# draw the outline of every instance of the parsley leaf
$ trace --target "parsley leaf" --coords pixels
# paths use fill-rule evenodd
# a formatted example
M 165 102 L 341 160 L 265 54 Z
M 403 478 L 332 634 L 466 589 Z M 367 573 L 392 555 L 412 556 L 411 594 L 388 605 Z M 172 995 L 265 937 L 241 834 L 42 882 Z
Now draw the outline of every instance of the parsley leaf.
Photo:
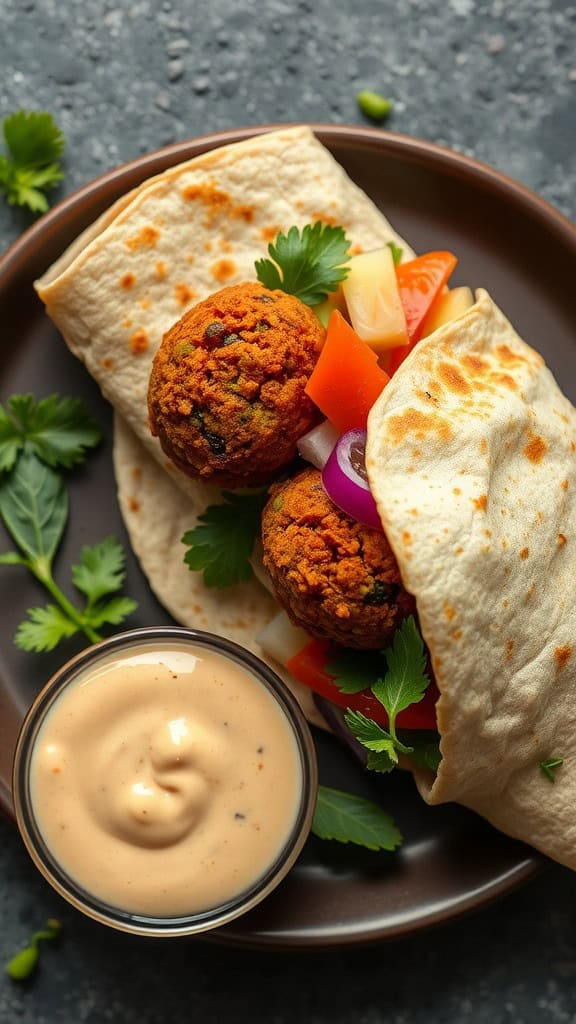
M 80 564 L 72 566 L 72 578 L 75 585 L 86 597 L 88 601 L 88 609 L 92 608 L 103 596 L 116 592 L 121 589 L 125 574 L 125 557 L 123 549 L 114 537 L 109 537 L 92 547 L 83 547 L 80 556 Z
M 562 766 L 564 762 L 564 758 L 552 757 L 539 763 L 539 766 L 542 772 L 551 783 L 555 783 L 556 779 L 556 770 Z
M 322 839 L 332 839 L 344 844 L 351 843 L 365 847 L 371 850 L 394 850 L 402 843 L 402 836 L 392 819 L 377 805 L 357 796 L 322 786 L 318 790 L 317 804 L 311 829 L 314 834 Z
M 372 686 L 372 692 L 388 713 L 390 734 L 396 740 L 395 721 L 398 713 L 413 704 L 421 701 L 430 681 L 426 669 L 426 653 L 424 643 L 413 616 L 408 616 L 394 634 L 393 642 L 385 651 L 388 668 L 387 673 Z
M 290 228 L 287 234 L 279 233 L 274 242 L 267 247 L 271 259 L 260 259 L 255 262 L 257 277 L 262 284 L 271 289 L 279 289 L 296 296 L 305 304 L 314 306 L 324 301 L 347 276 L 349 270 L 346 266 L 350 244 L 342 227 L 325 225 L 320 220 L 311 225 L 306 225 L 301 232 L 294 226 Z
M 422 699 L 430 680 L 426 672 L 426 653 L 424 643 L 412 615 L 404 620 L 394 636 L 392 643 L 384 652 L 388 668 L 384 676 L 375 680 L 370 687 L 372 693 L 384 707 L 388 715 L 389 723 L 387 730 L 358 711 L 348 709 L 345 714 L 345 722 L 355 738 L 370 752 L 367 764 L 369 769 L 388 773 L 398 762 L 398 753 L 409 755 L 415 752 L 413 746 L 404 743 L 396 734 L 395 723 L 399 712 Z M 417 759 L 423 756 L 419 748 Z
M 203 570 L 203 579 L 206 586 L 222 588 L 250 579 L 253 574 L 250 558 L 254 544 L 261 527 L 261 513 L 267 498 L 267 491 L 263 490 L 249 494 L 241 494 L 223 490 L 224 503 L 210 506 L 198 519 L 201 524 L 186 532 L 180 540 L 190 547 L 184 556 L 185 562 L 192 571 Z
M 0 480 L 0 514 L 8 531 L 18 546 L 32 563 L 36 563 L 44 572 L 48 571 L 54 554 L 62 536 L 68 515 L 68 499 L 62 478 L 49 467 L 44 465 L 32 452 L 23 451 L 18 459 L 17 466 Z
M 382 652 L 376 651 L 364 651 L 335 647 L 331 649 L 330 658 L 326 665 L 327 672 L 334 677 L 333 681 L 335 686 L 344 694 L 355 694 L 371 688 L 375 681 L 382 673 Z
M 86 416 L 82 403 L 53 396 L 36 404 L 31 394 L 9 398 L 8 408 L 13 419 L 0 407 L 0 450 L 3 435 L 11 452 L 10 457 L 4 459 L 4 472 L 0 474 L 0 517 L 21 553 L 10 551 L 0 554 L 0 565 L 24 565 L 53 597 L 54 604 L 29 609 L 27 617 L 18 628 L 15 639 L 17 646 L 28 651 L 50 651 L 62 640 L 82 631 L 92 643 L 103 639 L 97 631 L 104 623 L 117 625 L 138 606 L 128 597 L 105 598 L 121 589 L 124 578 L 124 550 L 112 537 L 94 546 L 82 548 L 80 563 L 72 567 L 73 581 L 86 598 L 85 608 L 80 609 L 70 601 L 53 578 L 52 563 L 67 523 L 69 504 L 63 478 L 51 464 L 69 465 L 82 459 L 84 447 L 95 443 L 99 436 L 98 428 Z
M 69 637 L 78 632 L 80 627 L 74 622 L 56 605 L 49 604 L 44 607 L 30 608 L 27 613 L 27 617 L 18 627 L 15 637 L 15 643 L 21 649 L 27 651 L 40 652 L 53 650 L 61 640 Z
M 32 394 L 12 395 L 7 404 L 8 412 L 0 404 L 0 470 L 11 469 L 20 451 L 24 448 L 35 453 L 43 462 L 54 468 L 60 466 L 69 468 L 84 461 L 87 448 L 93 447 L 102 439 L 99 427 L 89 416 L 82 400 L 51 395 L 36 402 Z
M 42 213 L 48 209 L 48 203 L 43 191 L 55 186 L 63 177 L 59 162 L 62 156 L 65 144 L 63 136 L 50 114 L 43 112 L 31 112 L 20 110 L 4 119 L 2 126 L 4 139 L 9 155 L 0 156 L 0 187 L 11 205 L 27 206 L 31 211 Z

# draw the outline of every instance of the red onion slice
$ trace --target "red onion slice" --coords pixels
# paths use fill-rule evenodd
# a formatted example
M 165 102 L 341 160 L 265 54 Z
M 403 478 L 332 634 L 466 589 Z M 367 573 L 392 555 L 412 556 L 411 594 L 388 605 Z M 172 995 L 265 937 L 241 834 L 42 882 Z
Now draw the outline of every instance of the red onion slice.
M 322 472 L 322 482 L 325 490 L 335 504 L 354 519 L 372 528 L 382 531 L 382 527 L 374 499 L 370 491 L 365 468 L 365 460 L 366 430 L 355 429 L 347 432 L 340 437 Z

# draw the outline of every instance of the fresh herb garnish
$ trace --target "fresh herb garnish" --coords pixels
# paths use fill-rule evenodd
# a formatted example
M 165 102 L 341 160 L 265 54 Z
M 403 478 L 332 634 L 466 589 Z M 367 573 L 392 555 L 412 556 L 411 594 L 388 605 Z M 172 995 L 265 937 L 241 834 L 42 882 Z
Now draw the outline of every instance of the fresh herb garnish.
M 4 192 L 9 204 L 27 207 L 33 212 L 42 213 L 48 209 L 48 203 L 44 191 L 53 187 L 64 178 L 59 164 L 65 145 L 63 136 L 50 114 L 19 110 L 3 120 L 2 127 L 7 155 L 0 155 L 0 191 Z
M 380 94 L 369 90 L 364 90 L 357 94 L 357 101 L 360 108 L 365 115 L 372 120 L 379 122 L 383 120 L 391 113 L 392 107 L 392 102 Z
M 303 303 L 312 306 L 322 303 L 330 293 L 335 291 L 339 283 L 347 277 L 348 270 L 346 266 L 350 244 L 342 227 L 325 225 L 320 220 L 311 225 L 306 225 L 301 232 L 294 226 L 290 228 L 287 234 L 279 233 L 274 242 L 267 247 L 271 259 L 256 260 L 255 266 L 258 279 L 263 285 L 271 289 L 278 289 L 298 297 Z
M 0 471 L 11 470 L 20 451 L 25 447 L 49 466 L 69 468 L 82 462 L 85 458 L 86 450 L 98 444 L 101 438 L 101 432 L 97 424 L 89 417 L 82 400 L 52 395 L 36 402 L 31 394 L 11 396 L 7 403 L 7 411 L 0 403 Z
M 539 767 L 542 772 L 551 783 L 555 783 L 556 779 L 556 772 L 558 768 L 562 767 L 564 760 L 563 758 L 553 757 L 539 763 Z
M 321 786 L 318 790 L 317 804 L 311 829 L 316 836 L 324 840 L 335 840 L 341 843 L 351 843 L 365 847 L 371 850 L 394 850 L 402 843 L 402 836 L 392 819 L 377 805 L 363 798 L 337 790 Z
M 98 631 L 105 623 L 117 625 L 138 606 L 132 599 L 120 596 L 109 597 L 121 589 L 124 578 L 124 550 L 111 536 L 93 547 L 83 547 L 79 565 L 71 567 L 73 582 L 86 599 L 83 608 L 76 607 L 61 590 L 53 577 L 53 562 L 68 519 L 69 505 L 64 479 L 54 466 L 68 467 L 83 461 L 87 449 L 98 442 L 101 432 L 89 417 L 81 401 L 53 396 L 36 403 L 31 395 L 14 395 L 8 401 L 9 416 L 0 406 L 0 442 L 3 455 L 0 466 L 0 517 L 19 550 L 0 554 L 0 565 L 21 565 L 27 568 L 49 593 L 55 603 L 29 609 L 27 617 L 18 628 L 14 642 L 24 651 L 51 651 L 61 640 L 82 631 L 92 643 L 103 639 Z
M 62 929 L 60 922 L 55 919 L 49 919 L 44 930 L 38 931 L 32 935 L 30 944 L 13 957 L 6 966 L 6 973 L 14 980 L 21 981 L 26 980 L 32 975 L 36 968 L 39 960 L 39 942 L 44 941 L 51 941 L 58 937 Z
M 325 670 L 334 677 L 333 682 L 341 693 L 351 695 L 370 689 L 378 675 L 378 661 L 382 656 L 380 651 L 369 650 L 365 651 L 360 650 L 333 647 Z
M 263 490 L 249 494 L 240 494 L 226 490 L 221 493 L 225 502 L 215 505 L 210 505 L 198 519 L 201 524 L 186 532 L 180 540 L 190 548 L 183 557 L 185 562 L 192 571 L 203 570 L 203 580 L 207 587 L 224 588 L 237 583 L 249 580 L 253 574 L 250 557 L 261 526 L 261 513 L 267 499 L 267 491 Z
M 410 754 L 414 748 L 401 741 L 396 732 L 396 716 L 411 705 L 421 701 L 430 681 L 426 669 L 426 655 L 424 643 L 412 615 L 404 620 L 394 636 L 392 643 L 384 652 L 387 664 L 387 671 L 384 676 L 375 680 L 370 687 L 372 693 L 386 710 L 389 720 L 388 731 L 356 710 L 346 710 L 345 721 L 355 738 L 369 750 L 368 767 L 373 770 L 384 772 L 391 771 L 398 762 L 398 753 Z
M 390 248 L 392 255 L 393 262 L 394 266 L 399 265 L 402 259 L 403 253 L 403 249 L 399 246 L 393 241 L 389 241 L 386 245 Z

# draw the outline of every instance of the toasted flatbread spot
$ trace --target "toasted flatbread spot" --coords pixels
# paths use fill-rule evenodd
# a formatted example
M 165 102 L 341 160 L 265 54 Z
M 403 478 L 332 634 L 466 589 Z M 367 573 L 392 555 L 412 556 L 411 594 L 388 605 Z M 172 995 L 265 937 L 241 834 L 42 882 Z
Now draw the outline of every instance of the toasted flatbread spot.
M 149 342 L 147 332 L 142 328 L 138 328 L 132 335 L 130 339 L 130 346 L 131 350 L 134 355 L 142 355 L 148 348 Z
M 572 645 L 568 644 L 555 648 L 554 655 L 558 671 L 561 671 L 571 659 L 573 651 Z
M 415 438 L 423 441 L 429 434 L 437 434 L 443 442 L 450 440 L 453 435 L 451 423 L 435 412 L 426 413 L 414 408 L 408 408 L 405 412 L 391 416 L 387 422 L 387 430 L 389 435 L 397 445 L 407 438 Z
M 160 236 L 159 230 L 151 225 L 147 225 L 136 235 L 131 238 L 126 240 L 125 245 L 132 250 L 137 250 L 143 247 L 155 247 Z
M 213 263 L 210 269 L 211 274 L 218 282 L 222 283 L 233 277 L 237 270 L 236 263 L 232 260 L 228 258 L 223 258 Z
M 136 277 L 133 273 L 129 272 L 123 275 L 120 279 L 119 283 L 121 288 L 125 290 L 131 289 L 134 285 L 136 281 Z
M 438 374 L 443 384 L 450 390 L 458 394 L 469 394 L 472 390 L 471 384 L 463 375 L 455 364 L 446 362 L 442 362 L 438 368 Z
M 261 228 L 260 232 L 260 236 L 264 241 L 268 242 L 272 242 L 276 237 L 281 230 L 281 227 L 277 225 L 268 225 Z
M 526 560 L 529 556 L 529 547 L 525 547 L 520 551 L 519 556 L 521 560 Z
M 176 300 L 180 306 L 185 307 L 196 297 L 196 294 L 186 283 L 180 282 L 174 286 L 174 293 Z
M 536 464 L 541 462 L 548 449 L 548 446 L 544 438 L 529 431 L 529 440 L 523 450 L 523 454 L 532 462 Z

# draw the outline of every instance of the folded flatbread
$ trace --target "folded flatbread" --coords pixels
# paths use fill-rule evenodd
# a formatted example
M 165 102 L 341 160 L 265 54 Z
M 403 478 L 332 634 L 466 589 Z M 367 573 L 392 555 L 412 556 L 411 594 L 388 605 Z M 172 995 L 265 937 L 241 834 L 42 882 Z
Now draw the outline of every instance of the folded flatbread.
M 419 619 L 441 695 L 437 707 L 442 759 L 437 776 L 416 775 L 421 793 L 430 804 L 455 800 L 484 816 L 503 832 L 524 840 L 572 868 L 576 868 L 576 414 L 539 356 L 521 340 L 486 292 L 480 291 L 475 305 L 460 319 L 420 342 L 381 395 L 369 417 L 367 471 L 386 534 L 397 558 L 406 588 L 416 596 Z M 538 765 L 552 758 L 564 759 L 553 786 Z

